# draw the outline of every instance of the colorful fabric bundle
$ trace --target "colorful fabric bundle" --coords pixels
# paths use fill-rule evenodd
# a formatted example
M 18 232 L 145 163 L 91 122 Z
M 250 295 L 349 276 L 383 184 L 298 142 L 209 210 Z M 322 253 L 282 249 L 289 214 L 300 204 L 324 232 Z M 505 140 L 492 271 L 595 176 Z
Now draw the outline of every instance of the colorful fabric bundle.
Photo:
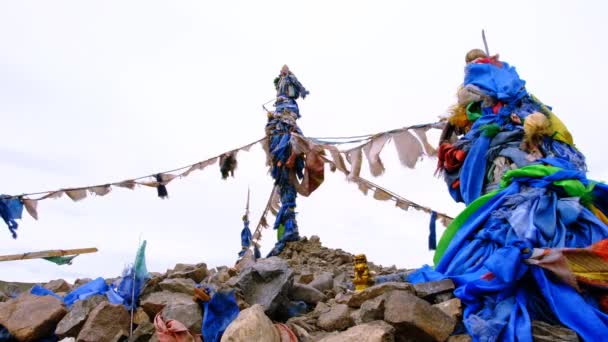
M 444 167 L 444 176 L 454 200 L 465 202 L 468 206 L 448 227 L 438 243 L 435 255 L 435 270 L 426 268 L 409 277 L 410 282 L 450 277 L 456 285 L 455 295 L 465 304 L 464 324 L 474 341 L 500 340 L 509 341 L 532 341 L 531 320 L 541 320 L 551 324 L 562 324 L 575 331 L 585 340 L 602 340 L 608 328 L 608 316 L 599 309 L 604 297 L 596 295 L 596 290 L 579 292 L 576 288 L 582 289 L 604 284 L 604 243 L 595 244 L 608 237 L 608 187 L 586 179 L 585 157 L 573 146 L 568 131 L 544 105 L 530 95 L 513 67 L 496 60 L 477 59 L 466 67 L 465 89 L 479 91 L 481 97 L 470 96 L 471 102 L 467 106 L 471 129 L 460 137 L 448 137 L 453 143 L 440 149 L 440 156 L 445 164 L 451 146 L 466 153 L 461 167 L 450 170 Z M 542 268 L 530 264 L 549 267 L 551 259 L 529 260 L 535 248 L 551 250 L 563 256 L 558 267 L 552 267 L 566 283 L 557 279 Z M 545 258 L 553 255 L 548 251 Z

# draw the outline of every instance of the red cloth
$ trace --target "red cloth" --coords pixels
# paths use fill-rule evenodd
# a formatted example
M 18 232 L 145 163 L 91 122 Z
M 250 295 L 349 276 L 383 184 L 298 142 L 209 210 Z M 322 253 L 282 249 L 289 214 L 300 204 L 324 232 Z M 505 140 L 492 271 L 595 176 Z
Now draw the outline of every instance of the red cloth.
M 463 165 L 466 155 L 466 153 L 460 149 L 454 148 L 452 144 L 444 143 L 440 145 L 438 153 L 438 170 L 445 170 L 450 173 L 458 170 Z
M 189 331 L 181 322 L 174 320 L 169 320 L 165 322 L 160 312 L 154 317 L 154 323 L 157 337 L 160 342 L 202 342 L 202 341 L 199 335 L 192 335 Z

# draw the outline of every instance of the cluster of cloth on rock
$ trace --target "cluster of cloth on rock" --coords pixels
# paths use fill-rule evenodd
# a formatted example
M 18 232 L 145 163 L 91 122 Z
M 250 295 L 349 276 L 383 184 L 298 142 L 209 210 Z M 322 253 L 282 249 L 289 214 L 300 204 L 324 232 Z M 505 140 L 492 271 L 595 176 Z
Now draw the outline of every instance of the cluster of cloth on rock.
M 109 302 L 116 305 L 124 305 L 126 309 L 131 310 L 136 308 L 141 293 L 150 277 L 146 267 L 145 256 L 146 240 L 139 246 L 133 266 L 126 267 L 121 278 L 108 286 L 105 279 L 101 277 L 95 279 L 79 287 L 62 297 L 49 290 L 38 285 L 34 286 L 30 292 L 35 295 L 42 296 L 53 296 L 60 300 L 68 307 L 81 300 L 85 300 L 96 295 L 106 296 Z M 217 291 L 213 286 L 206 284 L 199 284 L 195 290 L 195 298 L 203 308 L 202 330 L 200 334 L 205 341 L 219 342 L 225 330 L 238 316 L 239 308 L 233 291 Z M 154 319 L 157 336 L 163 341 L 189 341 L 189 337 L 193 336 L 180 322 L 171 320 L 165 321 L 160 312 Z M 3 341 L 3 334 L 6 335 L 6 341 L 11 341 L 11 335 L 0 327 L 0 341 Z M 54 336 L 50 336 L 47 341 L 58 341 Z M 195 340 L 200 340 L 197 335 Z
M 487 56 L 482 50 L 473 50 L 467 54 L 464 81 L 458 92 L 458 104 L 454 106 L 441 138 L 437 171 L 444 176 L 450 193 L 456 201 L 465 203 L 467 207 L 449 226 L 440 240 L 435 255 L 435 269 L 423 268 L 410 277 L 411 281 L 435 280 L 450 277 L 457 286 L 455 294 L 465 304 L 464 325 L 474 341 L 532 341 L 531 320 L 538 320 L 570 328 L 586 341 L 602 340 L 608 328 L 608 239 L 608 186 L 587 179 L 585 157 L 574 145 L 572 136 L 551 109 L 529 93 L 514 67 L 494 56 Z

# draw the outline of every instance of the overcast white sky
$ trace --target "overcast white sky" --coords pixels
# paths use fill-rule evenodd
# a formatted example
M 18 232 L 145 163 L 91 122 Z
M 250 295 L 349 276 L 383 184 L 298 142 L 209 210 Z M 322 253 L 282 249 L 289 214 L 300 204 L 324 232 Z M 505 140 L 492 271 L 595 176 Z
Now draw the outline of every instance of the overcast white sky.
M 433 121 L 455 101 L 455 92 L 463 77 L 464 55 L 470 48 L 481 47 L 480 30 L 486 28 L 491 51 L 516 66 L 531 92 L 550 105 L 569 126 L 580 149 L 587 155 L 591 176 L 601 180 L 608 176 L 608 161 L 604 158 L 608 67 L 606 5 L 603 1 L 457 1 L 298 1 L 0 1 L 0 193 L 12 194 L 117 181 L 195 162 L 258 139 L 264 134 L 265 116 L 259 105 L 274 97 L 273 79 L 286 62 L 312 94 L 301 103 L 300 128 L 309 136 L 355 135 Z M 140 238 L 148 240 L 148 268 L 160 272 L 178 263 L 206 262 L 211 266 L 233 264 L 240 245 L 241 217 L 248 185 L 252 191 L 252 226 L 257 220 L 272 186 L 260 147 L 240 155 L 236 178 L 222 181 L 217 165 L 169 185 L 170 200 L 158 200 L 154 189 L 116 190 L 107 196 L 74 203 L 67 198 L 40 202 L 38 222 L 24 215 L 17 240 L 12 240 L 3 223 L 0 228 L 0 254 L 97 246 L 101 252 L 76 258 L 74 265 L 59 267 L 42 260 L 1 263 L 1 280 L 40 281 L 57 278 L 115 276 L 132 260 Z M 432 253 L 426 250 L 429 216 L 415 211 L 405 212 L 361 194 L 339 174 L 328 174 L 322 187 L 310 197 L 297 200 L 301 235 L 319 235 L 325 245 L 367 255 L 369 259 L 381 264 L 413 267 L 432 262 Z M 463 208 L 453 203 L 440 179 L 433 178 L 435 160 L 424 160 L 414 172 L 401 167 L 390 144 L 382 154 L 388 172 L 374 181 L 410 199 L 455 215 Z M 277 238 L 274 231 L 266 230 L 262 253 L 266 253 Z

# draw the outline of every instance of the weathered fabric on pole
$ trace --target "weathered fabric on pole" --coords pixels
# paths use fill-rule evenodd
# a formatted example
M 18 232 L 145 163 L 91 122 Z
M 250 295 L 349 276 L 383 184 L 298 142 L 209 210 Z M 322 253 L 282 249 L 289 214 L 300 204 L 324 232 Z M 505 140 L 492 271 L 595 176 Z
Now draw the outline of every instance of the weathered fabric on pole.
M 442 136 L 438 168 L 444 176 L 450 193 L 456 201 L 465 202 L 468 206 L 448 227 L 439 241 L 435 255 L 436 269 L 424 268 L 408 277 L 409 281 L 423 281 L 429 279 L 451 278 L 456 286 L 455 295 L 465 304 L 464 325 L 474 341 L 502 340 L 507 341 L 532 341 L 531 322 L 535 320 L 564 325 L 573 330 L 584 340 L 603 340 L 608 329 L 608 315 L 601 311 L 606 292 L 601 286 L 580 292 L 576 289 L 589 289 L 594 281 L 603 284 L 603 260 L 597 253 L 589 254 L 597 242 L 608 238 L 608 187 L 587 179 L 585 157 L 573 146 L 570 133 L 548 108 L 528 93 L 514 68 L 496 58 L 480 58 L 467 65 L 463 92 L 477 92 L 468 101 L 460 101 L 453 115 L 460 115 L 459 119 L 450 121 L 453 127 Z M 530 258 L 535 248 L 559 251 L 578 250 L 570 263 L 567 258 L 551 269 L 559 274 L 557 278 L 541 267 L 543 259 L 537 260 L 538 266 L 531 265 Z M 462 122 L 463 109 L 467 114 L 466 122 Z M 578 281 L 580 275 L 587 281 Z
M 299 240 L 299 233 L 296 218 L 296 203 L 298 182 L 304 178 L 304 171 L 306 164 L 305 154 L 293 147 L 292 133 L 296 133 L 301 136 L 302 132 L 297 125 L 296 121 L 300 116 L 299 110 L 296 100 L 300 97 L 304 98 L 308 93 L 287 66 L 283 66 L 280 74 L 275 80 L 275 86 L 277 91 L 274 112 L 268 114 L 268 122 L 266 126 L 268 149 L 270 156 L 270 172 L 278 189 L 281 205 L 277 213 L 273 228 L 278 231 L 278 241 L 268 256 L 278 255 L 284 247 L 286 242 Z M 316 175 L 309 176 L 304 183 L 310 193 L 320 184 L 318 169 L 318 158 L 310 158 L 310 162 L 316 165 L 309 165 L 310 171 L 316 171 Z

